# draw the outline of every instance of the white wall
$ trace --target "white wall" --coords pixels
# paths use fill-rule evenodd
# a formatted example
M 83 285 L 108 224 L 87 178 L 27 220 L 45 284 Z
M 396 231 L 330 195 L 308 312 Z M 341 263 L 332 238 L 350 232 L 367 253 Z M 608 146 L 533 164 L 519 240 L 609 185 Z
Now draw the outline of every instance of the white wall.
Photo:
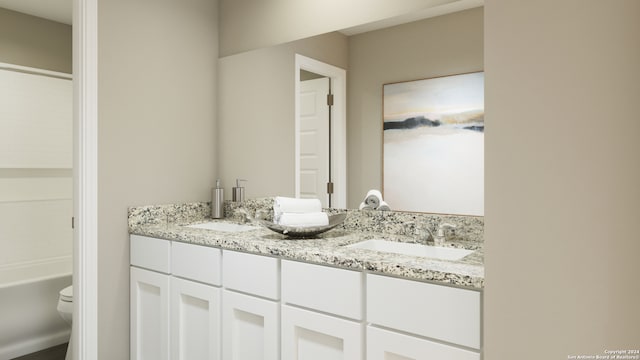
M 602 355 L 605 350 L 638 349 L 640 336 L 640 280 L 640 246 L 637 223 L 640 218 L 640 123 L 638 119 L 638 100 L 640 96 L 640 2 L 633 0 L 597 1 L 565 0 L 507 1 L 487 0 L 485 6 L 486 138 L 485 261 L 486 277 L 484 319 L 485 358 L 489 360 L 514 359 L 567 359 L 569 355 Z
M 99 359 L 129 359 L 129 243 L 127 223 L 127 207 L 138 205 L 207 201 L 214 183 L 216 163 L 216 114 L 217 2 L 210 0 L 100 0 L 98 4 L 99 85 L 98 112 L 99 119 L 98 170 L 98 282 Z

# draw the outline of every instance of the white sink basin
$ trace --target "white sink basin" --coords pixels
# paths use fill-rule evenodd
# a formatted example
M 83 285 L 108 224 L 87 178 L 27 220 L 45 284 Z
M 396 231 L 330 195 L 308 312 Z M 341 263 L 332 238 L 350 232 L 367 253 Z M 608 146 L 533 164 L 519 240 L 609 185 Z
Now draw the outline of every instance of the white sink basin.
M 260 228 L 255 226 L 249 225 L 238 224 L 223 222 L 208 222 L 204 223 L 185 226 L 187 227 L 194 228 L 211 230 L 225 232 L 241 232 L 254 230 Z
M 438 247 L 412 243 L 405 243 L 385 240 L 373 239 L 349 245 L 346 247 L 371 250 L 380 252 L 393 253 L 439 259 L 446 260 L 459 260 L 475 251 L 471 250 L 466 250 L 466 249 Z

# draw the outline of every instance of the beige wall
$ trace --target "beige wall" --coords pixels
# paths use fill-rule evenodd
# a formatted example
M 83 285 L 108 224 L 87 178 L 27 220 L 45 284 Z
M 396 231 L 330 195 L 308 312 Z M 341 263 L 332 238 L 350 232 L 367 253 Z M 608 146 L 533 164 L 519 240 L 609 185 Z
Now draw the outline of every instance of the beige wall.
M 294 75 L 294 61 L 296 53 L 316 59 L 341 68 L 347 68 L 348 38 L 340 33 L 331 33 L 308 39 L 220 58 L 218 62 L 219 69 L 218 126 L 218 172 L 222 180 L 222 185 L 227 189 L 226 198 L 231 199 L 231 189 L 236 178 L 247 179 L 245 194 L 246 198 L 281 195 L 286 196 L 294 196 Z
M 421 79 L 483 70 L 483 8 L 477 8 L 465 11 L 353 36 L 349 37 L 348 102 L 347 148 L 348 156 L 348 196 L 347 207 L 356 209 L 369 189 L 382 189 L 382 85 L 386 83 Z
M 574 0 L 512 1 L 487 0 L 485 7 L 486 135 L 485 265 L 486 275 L 484 318 L 485 358 L 489 360 L 516 359 L 567 359 L 568 355 L 602 355 L 605 350 L 638 349 L 640 336 L 640 280 L 640 244 L 637 224 L 640 217 L 640 123 L 638 119 L 638 100 L 640 96 L 640 1 L 620 0 L 603 2 Z
M 98 177 L 99 193 L 98 285 L 99 359 L 129 359 L 129 244 L 127 226 L 127 207 L 134 205 L 207 201 L 215 178 L 216 146 L 215 133 L 216 111 L 217 1 L 206 0 L 174 1 L 170 0 L 100 0 L 99 9 L 99 152 Z
M 67 73 L 72 73 L 72 37 L 71 26 L 37 17 L 24 14 L 6 9 L 0 7 L 0 62 Z
M 220 0 L 220 12 L 225 15 L 220 18 L 220 55 L 225 56 L 259 48 L 276 45 L 347 28 L 395 16 L 451 4 L 457 0 L 348 0 L 326 0 L 322 1 L 308 0 L 264 0 L 260 1 L 244 0 Z

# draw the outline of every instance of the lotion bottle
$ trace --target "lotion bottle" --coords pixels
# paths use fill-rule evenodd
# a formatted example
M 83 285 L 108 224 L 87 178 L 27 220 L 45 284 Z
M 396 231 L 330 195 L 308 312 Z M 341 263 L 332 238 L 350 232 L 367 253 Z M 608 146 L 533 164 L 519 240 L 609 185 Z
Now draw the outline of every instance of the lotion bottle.
M 220 184 L 220 179 L 216 179 L 216 188 L 212 189 L 211 212 L 211 217 L 214 219 L 219 219 L 224 217 L 224 190 Z
M 244 179 L 236 179 L 236 187 L 232 187 L 232 201 L 235 202 L 243 202 L 244 200 L 244 187 L 242 187 L 240 182 L 244 181 L 248 181 Z

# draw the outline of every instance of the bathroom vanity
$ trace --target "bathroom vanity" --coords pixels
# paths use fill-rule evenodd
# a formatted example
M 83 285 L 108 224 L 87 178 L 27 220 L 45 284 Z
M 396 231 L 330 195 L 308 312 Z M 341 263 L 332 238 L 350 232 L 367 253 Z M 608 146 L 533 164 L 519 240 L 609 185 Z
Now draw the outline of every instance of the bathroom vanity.
M 287 360 L 326 359 L 481 359 L 481 310 L 483 275 L 481 243 L 463 245 L 475 252 L 455 262 L 355 248 L 347 246 L 376 237 L 397 241 L 410 241 L 408 236 L 350 230 L 348 224 L 312 239 L 290 239 L 257 225 L 237 228 L 228 232 L 184 225 L 207 222 L 205 206 L 187 205 L 172 212 L 160 207 L 135 208 L 130 211 L 131 267 L 131 359 L 283 359 Z

